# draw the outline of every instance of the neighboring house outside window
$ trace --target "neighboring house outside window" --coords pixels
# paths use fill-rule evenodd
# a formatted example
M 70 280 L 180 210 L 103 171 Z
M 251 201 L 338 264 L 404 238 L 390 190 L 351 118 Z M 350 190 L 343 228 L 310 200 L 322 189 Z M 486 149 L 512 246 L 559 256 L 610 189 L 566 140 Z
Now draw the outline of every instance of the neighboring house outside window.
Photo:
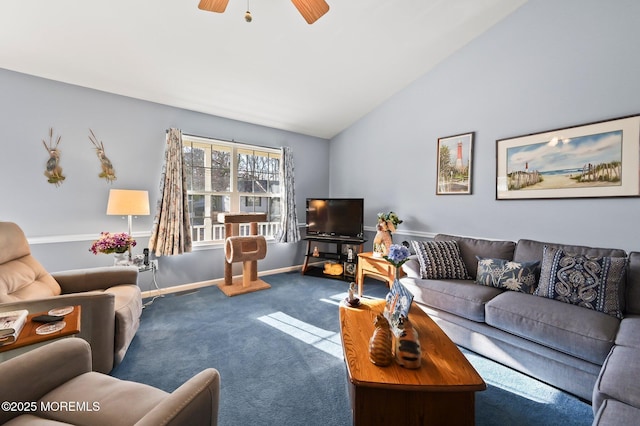
M 224 224 L 217 221 L 218 213 L 231 212 L 259 212 L 267 214 L 267 221 L 258 223 L 259 234 L 271 239 L 278 230 L 280 215 L 280 184 L 279 180 L 280 150 L 212 139 L 183 135 L 183 145 L 189 209 L 194 243 L 221 242 L 224 238 Z M 240 224 L 239 235 L 249 235 L 249 224 Z

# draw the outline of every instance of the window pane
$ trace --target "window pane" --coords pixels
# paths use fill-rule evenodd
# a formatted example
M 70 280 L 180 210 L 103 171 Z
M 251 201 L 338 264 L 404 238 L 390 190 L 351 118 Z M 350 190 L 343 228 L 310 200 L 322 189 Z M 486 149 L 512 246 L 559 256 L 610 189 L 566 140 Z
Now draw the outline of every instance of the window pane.
M 267 212 L 268 206 L 268 197 L 246 196 L 240 196 L 240 208 L 241 212 L 251 212 L 262 213 Z
M 262 235 L 271 236 L 277 231 L 280 214 L 279 192 L 280 188 L 279 175 L 280 153 L 215 140 L 195 139 L 191 140 L 187 137 L 184 141 L 185 168 L 194 241 L 218 241 L 224 239 L 224 225 L 216 221 L 219 213 L 234 211 L 267 213 L 267 223 L 260 224 L 259 231 Z M 236 176 L 236 182 L 232 182 L 232 176 Z
M 243 149 L 238 151 L 238 192 L 259 193 L 279 192 L 279 155 L 274 153 Z
M 206 171 L 204 167 L 192 167 L 191 174 L 191 181 L 192 181 L 190 189 L 196 191 L 205 191 L 205 175 Z
M 271 222 L 279 222 L 281 218 L 280 199 L 279 197 L 274 197 L 269 199 L 270 201 L 269 214 L 267 219 Z
M 226 192 L 230 191 L 231 185 L 230 186 L 231 178 L 231 150 L 223 147 L 213 147 L 211 155 L 211 190 L 218 192 Z
M 187 190 L 202 191 L 205 189 L 204 182 L 205 170 L 204 172 L 205 162 L 205 148 L 201 147 L 189 142 L 185 142 L 183 146 L 183 154 L 185 166 L 185 173 L 187 173 Z
M 217 223 L 217 219 L 218 213 L 224 213 L 230 211 L 230 197 L 226 195 L 215 195 L 210 197 L 211 204 L 209 211 L 209 216 L 212 220 L 213 223 Z
M 204 225 L 204 195 L 188 195 L 189 210 L 191 222 L 191 226 L 200 226 Z

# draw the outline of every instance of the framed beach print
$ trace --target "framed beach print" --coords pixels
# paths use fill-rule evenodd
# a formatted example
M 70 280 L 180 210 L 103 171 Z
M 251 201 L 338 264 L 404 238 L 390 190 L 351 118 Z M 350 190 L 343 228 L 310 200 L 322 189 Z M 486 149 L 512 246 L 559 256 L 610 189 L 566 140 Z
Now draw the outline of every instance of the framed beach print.
M 455 194 L 471 194 L 471 178 L 472 156 L 473 140 L 474 132 L 440 138 L 438 139 L 437 152 L 437 182 L 436 195 Z
M 496 200 L 514 199 L 582 198 L 640 196 L 640 115 L 636 115 L 506 139 L 496 140 Z

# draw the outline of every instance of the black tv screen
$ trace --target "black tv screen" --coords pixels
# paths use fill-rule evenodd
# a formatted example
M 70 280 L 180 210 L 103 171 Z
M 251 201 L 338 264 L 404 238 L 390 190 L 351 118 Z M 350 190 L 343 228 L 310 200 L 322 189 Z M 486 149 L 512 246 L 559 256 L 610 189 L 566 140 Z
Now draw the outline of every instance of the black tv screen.
M 308 198 L 306 204 L 306 215 L 307 235 L 316 235 L 342 237 L 362 237 L 363 231 L 364 199 L 360 198 Z

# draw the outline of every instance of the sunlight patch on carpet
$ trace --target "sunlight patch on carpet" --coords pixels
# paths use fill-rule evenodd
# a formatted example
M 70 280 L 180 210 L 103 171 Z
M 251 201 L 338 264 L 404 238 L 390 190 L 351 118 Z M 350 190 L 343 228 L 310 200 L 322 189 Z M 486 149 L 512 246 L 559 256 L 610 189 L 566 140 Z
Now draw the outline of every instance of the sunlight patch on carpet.
M 347 298 L 348 297 L 348 293 L 346 292 L 342 292 L 344 293 L 339 293 L 328 297 L 330 299 L 324 298 L 319 299 L 320 301 L 338 306 L 340 305 L 341 301 Z
M 341 342 L 339 333 L 333 331 L 321 329 L 303 321 L 299 320 L 281 312 L 277 312 L 257 318 L 258 320 L 297 339 L 339 359 L 343 358 Z
M 551 386 L 529 377 L 516 371 L 500 365 L 479 355 L 463 350 L 463 353 L 483 377 L 487 384 L 501 389 L 524 398 L 543 404 L 557 404 L 560 400 L 566 396 L 563 392 Z M 491 371 L 491 374 L 482 374 Z
M 346 292 L 342 292 L 344 293 L 339 293 L 328 297 L 330 299 L 324 298 L 319 299 L 320 301 L 338 306 L 340 305 L 342 301 L 346 299 L 348 297 L 348 293 Z M 377 300 L 381 300 L 383 299 L 379 297 L 363 295 L 362 299 Z

